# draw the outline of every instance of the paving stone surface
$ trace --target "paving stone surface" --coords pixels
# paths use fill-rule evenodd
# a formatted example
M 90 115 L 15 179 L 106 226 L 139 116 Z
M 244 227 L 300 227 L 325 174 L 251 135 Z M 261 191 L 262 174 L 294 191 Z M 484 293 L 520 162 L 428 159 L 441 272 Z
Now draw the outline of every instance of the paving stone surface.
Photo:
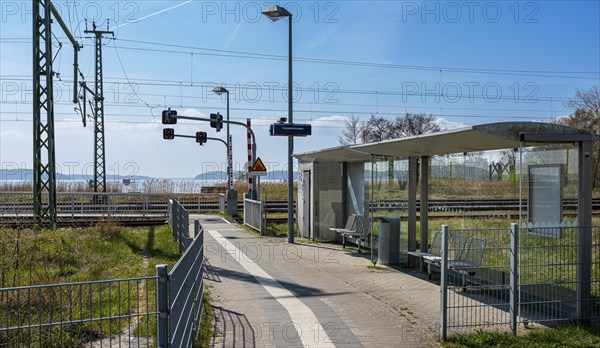
M 436 347 L 439 321 L 439 286 L 429 281 L 415 269 L 394 269 L 383 267 L 373 268 L 368 254 L 358 254 L 355 249 L 343 249 L 337 245 L 312 243 L 300 240 L 295 244 L 289 244 L 282 238 L 261 237 L 217 216 L 195 215 L 190 217 L 190 221 L 199 219 L 205 231 L 205 279 L 212 295 L 217 334 L 212 341 L 212 347 L 301 347 L 305 346 L 324 347 Z M 263 286 L 265 280 L 249 273 L 243 265 L 249 261 L 258 266 L 296 298 L 313 313 L 316 322 L 298 324 L 291 319 L 298 316 L 299 308 L 286 308 L 284 304 L 290 302 L 283 298 L 276 298 Z M 221 236 L 231 243 L 226 245 L 218 242 L 213 235 Z

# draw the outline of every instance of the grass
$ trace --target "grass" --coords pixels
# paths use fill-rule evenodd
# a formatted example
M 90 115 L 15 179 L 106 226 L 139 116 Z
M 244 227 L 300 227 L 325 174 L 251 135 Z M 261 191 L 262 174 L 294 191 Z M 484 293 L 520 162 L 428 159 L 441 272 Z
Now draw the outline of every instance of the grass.
M 155 265 L 163 263 L 174 265 L 180 256 L 177 245 L 174 241 L 168 226 L 140 228 L 124 228 L 111 225 L 102 225 L 85 229 L 61 229 L 54 231 L 12 230 L 0 230 L 0 288 L 9 287 L 123 278 L 153 275 Z
M 129 327 L 140 337 L 154 336 L 156 325 L 154 315 L 146 316 L 142 314 L 155 308 L 155 283 L 153 279 L 131 280 L 115 280 L 126 278 L 136 278 L 154 275 L 156 264 L 168 264 L 171 268 L 180 257 L 177 245 L 168 226 L 140 228 L 121 228 L 109 224 L 86 229 L 60 229 L 56 231 L 0 230 L 0 258 L 2 287 L 10 287 L 110 280 L 114 281 L 55 287 L 44 286 L 27 290 L 4 290 L 0 292 L 0 302 L 4 313 L 0 319 L 0 327 L 22 326 L 66 320 L 74 322 L 65 326 L 46 326 L 30 338 L 26 329 L 14 330 L 0 336 L 0 346 L 11 346 L 26 342 L 35 346 L 80 346 L 103 337 L 107 338 L 122 333 Z M 139 319 L 118 319 L 133 313 L 142 313 Z M 91 321 L 89 318 L 116 318 L 109 321 Z
M 209 347 L 214 334 L 214 319 L 213 310 L 211 304 L 210 305 L 212 299 L 211 292 L 212 287 L 209 285 L 205 285 L 204 289 L 203 300 L 203 309 L 202 316 L 199 328 L 198 337 L 197 341 L 192 345 L 199 348 L 204 347 Z
M 519 348 L 524 348 L 553 347 L 557 348 L 568 347 L 576 348 L 591 347 L 600 347 L 600 328 L 596 326 L 592 327 L 569 326 L 552 329 L 541 329 L 536 331 L 532 331 L 522 336 L 514 336 L 510 333 L 488 332 L 480 330 L 471 334 L 457 334 L 450 337 L 447 341 L 442 343 L 444 347 L 453 348 L 491 348 L 496 347 Z

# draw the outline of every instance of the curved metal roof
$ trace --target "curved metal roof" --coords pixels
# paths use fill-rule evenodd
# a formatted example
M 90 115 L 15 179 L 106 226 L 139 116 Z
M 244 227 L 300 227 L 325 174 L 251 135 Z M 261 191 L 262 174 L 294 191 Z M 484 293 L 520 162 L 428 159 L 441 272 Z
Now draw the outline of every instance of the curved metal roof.
M 516 148 L 522 146 L 524 139 L 530 145 L 538 145 L 550 143 L 567 143 L 594 139 L 592 135 L 582 130 L 556 124 L 535 122 L 500 122 L 473 126 L 452 130 L 372 143 L 338 147 L 294 155 L 299 159 L 305 161 L 328 162 L 359 162 L 370 161 L 374 156 L 402 157 L 443 155 L 457 153 Z

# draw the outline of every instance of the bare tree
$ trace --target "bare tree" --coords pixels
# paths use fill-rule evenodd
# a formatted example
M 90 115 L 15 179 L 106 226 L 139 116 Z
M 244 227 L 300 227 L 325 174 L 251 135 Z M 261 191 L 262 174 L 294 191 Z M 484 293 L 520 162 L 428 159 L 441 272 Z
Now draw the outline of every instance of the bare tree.
M 361 139 L 362 129 L 359 118 L 355 116 L 351 116 L 353 117 L 349 120 L 344 121 L 345 125 L 345 129 L 344 129 L 339 137 L 339 143 L 343 145 L 354 145 L 359 143 Z
M 393 122 L 381 116 L 371 115 L 371 118 L 364 124 L 361 135 L 361 138 L 364 143 L 371 142 L 376 142 L 393 138 L 393 134 L 392 132 L 393 126 Z
M 442 129 L 440 127 L 435 121 L 435 116 L 431 114 L 419 113 L 412 114 L 407 112 L 404 116 L 397 117 L 394 126 L 394 133 L 399 137 L 403 137 L 419 135 L 438 132 Z
M 435 116 L 431 114 L 419 113 L 412 114 L 407 112 L 403 116 L 399 116 L 393 121 L 381 116 L 372 115 L 368 121 L 361 125 L 358 117 L 353 116 L 349 121 L 345 121 L 345 128 L 342 132 L 339 138 L 340 144 L 347 145 L 352 145 L 361 142 L 365 143 L 370 142 L 374 142 L 430 133 L 438 132 L 442 129 L 435 121 Z
M 436 132 L 440 131 L 440 127 L 435 121 L 434 115 L 422 113 L 412 114 L 407 112 L 405 115 L 397 117 L 395 120 L 390 120 L 381 116 L 377 116 L 372 114 L 369 120 L 361 126 L 357 118 L 353 117 L 350 121 L 345 121 L 346 127 L 339 138 L 339 142 L 344 145 L 356 144 L 359 137 L 364 143 L 371 142 L 377 142 L 385 140 Z M 390 160 L 388 163 L 388 178 L 389 182 L 393 182 L 394 168 L 394 161 Z
M 569 99 L 568 101 L 563 104 L 566 106 L 575 109 L 575 111 L 580 111 L 587 114 L 591 117 L 595 117 L 596 118 L 600 117 L 600 90 L 597 86 L 593 86 L 590 90 L 586 91 L 577 90 L 574 98 Z
M 561 124 L 580 129 L 596 134 L 600 133 L 600 90 L 598 86 L 594 86 L 586 91 L 577 90 L 574 98 L 572 98 L 563 104 L 567 107 L 574 109 L 572 113 L 567 117 L 554 120 L 555 123 Z M 593 187 L 596 187 L 600 166 L 600 142 L 594 141 L 594 147 L 597 154 L 593 159 Z

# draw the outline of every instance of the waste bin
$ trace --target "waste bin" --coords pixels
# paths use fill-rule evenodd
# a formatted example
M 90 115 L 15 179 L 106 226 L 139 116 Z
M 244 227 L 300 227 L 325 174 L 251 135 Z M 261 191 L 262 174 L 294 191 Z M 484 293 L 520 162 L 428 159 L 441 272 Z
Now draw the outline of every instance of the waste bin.
M 400 264 L 400 217 L 382 217 L 381 220 L 379 230 L 379 240 L 378 259 L 377 263 L 383 265 L 396 265 Z

